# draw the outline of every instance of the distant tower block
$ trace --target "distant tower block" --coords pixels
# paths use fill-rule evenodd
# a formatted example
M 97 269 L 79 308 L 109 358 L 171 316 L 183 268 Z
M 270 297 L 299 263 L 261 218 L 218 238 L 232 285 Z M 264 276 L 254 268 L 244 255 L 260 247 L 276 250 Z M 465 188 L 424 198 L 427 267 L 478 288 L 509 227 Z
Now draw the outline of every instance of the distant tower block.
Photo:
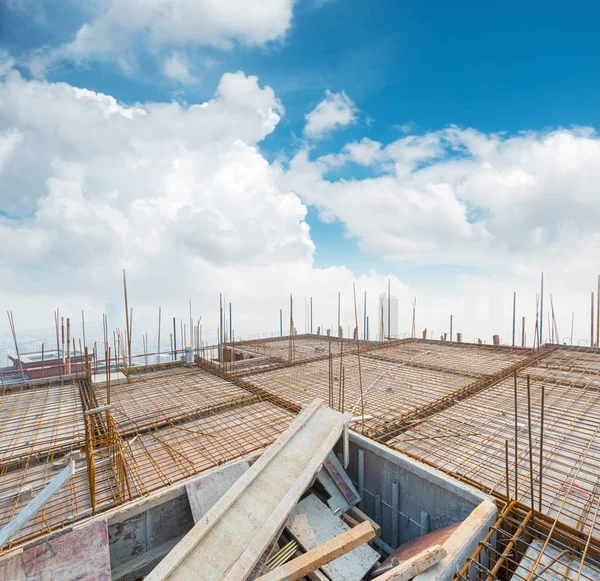
M 344 335 L 343 332 L 343 328 L 340 324 L 338 331 L 338 337 L 341 339 L 343 339 Z
M 493 338 L 493 343 L 495 346 L 499 346 L 500 344 L 500 339 L 499 335 L 494 335 Z
M 422 337 L 423 339 L 427 339 L 427 329 L 425 328 L 422 333 Z
M 458 332 L 457 331 L 456 338 L 457 342 L 460 343 L 462 342 L 462 333 Z
M 327 329 L 326 334 L 326 336 L 329 336 L 327 337 L 331 336 L 331 329 Z

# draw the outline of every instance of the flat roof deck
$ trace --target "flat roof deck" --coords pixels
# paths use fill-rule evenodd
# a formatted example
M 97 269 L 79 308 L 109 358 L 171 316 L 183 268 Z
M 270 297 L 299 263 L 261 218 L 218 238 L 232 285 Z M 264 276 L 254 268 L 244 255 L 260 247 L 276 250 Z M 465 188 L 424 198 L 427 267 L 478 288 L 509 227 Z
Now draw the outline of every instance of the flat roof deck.
M 221 370 L 210 361 L 189 367 L 178 363 L 127 370 L 128 382 L 111 386 L 110 426 L 104 412 L 85 421 L 84 411 L 108 404 L 106 387 L 87 389 L 85 380 L 13 387 L 0 394 L 0 529 L 65 465 L 67 452 L 75 453 L 77 473 L 19 533 L 12 546 L 90 516 L 91 506 L 85 444 L 94 433 L 96 461 L 96 505 L 99 512 L 132 498 L 139 497 L 269 445 L 288 426 L 298 408 L 317 397 L 356 416 L 352 428 L 363 432 L 360 386 L 362 381 L 365 435 L 389 447 L 408 454 L 459 479 L 502 498 L 506 496 L 505 442 L 509 442 L 509 492 L 515 495 L 515 479 L 519 506 L 531 505 L 528 417 L 527 375 L 530 379 L 531 436 L 535 510 L 539 508 L 542 389 L 545 397 L 540 516 L 589 541 L 589 553 L 600 557 L 600 520 L 594 517 L 600 496 L 600 350 L 549 346 L 535 352 L 525 349 L 415 340 L 360 344 L 360 369 L 355 342 L 320 336 L 294 338 L 294 357 L 290 360 L 289 337 L 239 343 L 232 347 L 255 355 L 263 369 L 233 364 Z M 121 475 L 111 454 L 121 450 L 128 488 L 126 495 Z M 515 463 L 514 371 L 517 375 L 517 459 Z

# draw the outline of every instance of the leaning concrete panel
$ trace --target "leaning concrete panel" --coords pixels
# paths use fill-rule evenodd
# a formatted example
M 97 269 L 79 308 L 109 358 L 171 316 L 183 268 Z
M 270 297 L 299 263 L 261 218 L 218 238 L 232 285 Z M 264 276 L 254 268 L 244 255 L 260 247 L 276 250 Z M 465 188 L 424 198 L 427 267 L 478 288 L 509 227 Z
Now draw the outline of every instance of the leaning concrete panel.
M 201 519 L 214 505 L 249 468 L 249 464 L 245 459 L 241 461 L 231 464 L 220 470 L 200 477 L 188 483 L 186 487 L 187 494 L 194 521 L 194 523 L 198 523 Z
M 106 521 L 100 521 L 89 526 L 66 533 L 39 545 L 33 547 L 0 562 L 0 578 L 12 581 L 38 581 L 42 580 L 63 581 L 78 581 L 84 579 L 88 581 L 111 581 L 111 574 L 107 526 Z

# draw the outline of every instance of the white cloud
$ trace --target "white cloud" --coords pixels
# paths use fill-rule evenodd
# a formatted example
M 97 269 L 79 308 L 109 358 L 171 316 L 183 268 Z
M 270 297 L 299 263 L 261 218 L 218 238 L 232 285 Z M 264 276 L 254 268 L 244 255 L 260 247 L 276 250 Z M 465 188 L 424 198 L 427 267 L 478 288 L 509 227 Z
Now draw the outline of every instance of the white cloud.
M 130 298 L 135 307 L 135 335 L 155 327 L 156 305 L 163 305 L 163 317 L 184 314 L 190 296 L 209 330 L 217 325 L 219 291 L 233 301 L 236 335 L 277 330 L 280 307 L 287 318 L 286 294 L 294 292 L 296 325 L 303 332 L 303 296 L 314 296 L 315 326 L 335 324 L 337 291 L 342 291 L 343 328 L 353 325 L 352 272 L 343 266 L 314 267 L 314 246 L 306 220 L 306 204 L 315 204 L 322 214 L 339 219 L 364 250 L 393 259 L 414 261 L 421 265 L 462 263 L 481 273 L 457 277 L 451 268 L 443 281 L 410 287 L 393 277 L 392 289 L 401 299 L 401 330 L 409 330 L 412 296 L 418 295 L 417 327 L 445 331 L 450 313 L 454 314 L 454 328 L 470 339 L 499 333 L 507 340 L 513 289 L 518 291 L 519 316 L 526 315 L 530 339 L 539 271 L 545 269 L 547 286 L 553 292 L 561 334 L 569 334 L 571 309 L 576 310 L 575 339 L 586 337 L 589 320 L 589 291 L 594 286 L 600 252 L 598 188 L 600 181 L 600 138 L 586 129 L 501 136 L 454 128 L 418 136 L 410 135 L 386 145 L 366 139 L 345 146 L 337 153 L 311 160 L 306 151 L 298 152 L 285 170 L 268 162 L 259 149 L 262 140 L 276 129 L 284 110 L 273 90 L 241 72 L 223 75 L 213 99 L 200 104 L 160 103 L 122 104 L 111 96 L 61 83 L 25 80 L 15 70 L 6 70 L 0 85 L 0 244 L 2 248 L 0 301 L 15 312 L 19 330 L 31 325 L 52 327 L 52 309 L 58 306 L 75 319 L 86 309 L 86 325 L 100 321 L 104 302 L 121 300 L 120 268 L 127 268 Z M 357 291 L 368 290 L 372 330 L 376 319 L 376 294 L 386 288 L 387 275 L 371 271 L 357 278 Z M 329 171 L 349 161 L 373 168 L 376 178 L 329 181 Z
M 382 152 L 381 149 L 382 144 L 367 138 L 363 138 L 360 142 L 354 142 L 346 144 L 343 150 L 351 160 L 361 165 L 368 166 L 373 165 L 380 157 Z
M 178 51 L 173 51 L 169 56 L 165 58 L 162 64 L 162 69 L 164 76 L 171 79 L 179 82 L 183 84 L 193 84 L 198 82 L 198 80 L 190 71 L 191 66 L 186 56 L 182 53 Z
M 307 151 L 301 151 L 291 160 L 288 171 L 282 173 L 280 185 L 298 193 L 305 202 L 316 206 L 327 215 L 340 219 L 362 248 L 394 259 L 423 261 L 428 263 L 503 264 L 514 258 L 537 260 L 548 253 L 571 247 L 575 241 L 588 240 L 590 250 L 597 247 L 597 225 L 600 215 L 598 184 L 600 180 L 600 138 L 588 129 L 560 130 L 547 133 L 527 133 L 509 137 L 483 134 L 470 129 L 450 128 L 444 131 L 402 138 L 384 147 L 369 140 L 349 144 L 338 154 L 310 160 Z M 367 179 L 328 180 L 326 175 L 332 166 L 338 167 L 344 160 L 377 166 L 381 175 Z
M 15 65 L 15 60 L 10 55 L 7 51 L 0 50 L 0 78 L 4 77 Z
M 329 132 L 355 122 L 358 110 L 355 105 L 345 92 L 333 93 L 330 91 L 326 91 L 326 96 L 311 112 L 305 115 L 306 123 L 304 130 L 304 134 L 311 139 L 319 139 Z
M 262 0 L 258 2 L 248 2 L 244 0 L 133 0 L 126 2 L 119 0 L 109 0 L 92 5 L 94 9 L 82 15 L 88 20 L 80 26 L 73 39 L 57 47 L 35 52 L 29 62 L 33 74 L 41 78 L 49 66 L 63 60 L 79 63 L 89 60 L 111 58 L 123 59 L 136 42 L 148 46 L 153 54 L 167 54 L 174 49 L 185 47 L 213 47 L 224 50 L 230 50 L 237 45 L 250 46 L 262 46 L 270 42 L 281 41 L 291 27 L 294 0 Z M 163 68 L 169 77 L 181 81 L 184 76 L 184 66 L 180 58 Z
M 3 284 L 0 301 L 14 311 L 19 328 L 51 326 L 52 309 L 60 305 L 65 315 L 75 317 L 81 307 L 86 309 L 86 327 L 99 322 L 105 302 L 120 301 L 119 269 L 127 268 L 131 304 L 135 304 L 136 335 L 155 326 L 157 304 L 163 306 L 163 316 L 176 314 L 191 296 L 211 335 L 216 324 L 218 293 L 224 291 L 235 306 L 237 335 L 278 327 L 278 308 L 285 308 L 288 293 L 315 295 L 315 325 L 332 325 L 328 313 L 333 311 L 338 289 L 344 291 L 344 326 L 351 324 L 353 313 L 350 293 L 353 274 L 344 266 L 321 269 L 313 267 L 314 246 L 305 220 L 306 208 L 295 194 L 278 186 L 274 169 L 261 154 L 257 145 L 276 128 L 284 109 L 270 87 L 260 87 L 257 78 L 238 73 L 223 75 L 213 100 L 188 106 L 177 103 L 147 103 L 130 106 L 117 102 L 113 97 L 61 83 L 27 80 L 14 71 L 0 85 L 0 129 L 5 151 L 10 151 L 0 175 L 0 209 L 9 209 L 21 219 L 0 217 L 0 244 L 4 256 L 0 268 Z M 368 289 L 372 296 L 385 285 L 383 276 L 373 273 L 360 279 L 361 289 Z M 297 328 L 304 330 L 302 305 L 296 306 Z M 404 287 L 395 279 L 397 290 Z
M 15 129 L 9 129 L 3 132 L 0 132 L 0 175 L 2 175 L 3 170 L 11 154 L 15 150 L 23 135 Z

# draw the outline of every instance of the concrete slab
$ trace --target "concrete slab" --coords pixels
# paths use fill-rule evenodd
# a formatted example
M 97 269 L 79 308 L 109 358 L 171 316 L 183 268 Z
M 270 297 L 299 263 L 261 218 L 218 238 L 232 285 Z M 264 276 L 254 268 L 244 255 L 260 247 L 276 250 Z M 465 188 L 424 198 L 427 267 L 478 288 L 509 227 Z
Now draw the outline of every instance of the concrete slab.
M 92 383 L 93 387 L 104 387 L 107 385 L 108 377 L 107 373 L 100 373 L 92 376 Z M 118 384 L 127 382 L 127 377 L 121 372 L 110 372 L 110 380 L 111 386 Z
M 74 530 L 54 538 L 49 541 L 33 547 L 0 562 L 0 578 L 12 581 L 79 581 L 83 579 L 87 581 L 111 581 L 111 574 L 108 535 L 108 529 L 106 521 L 99 521 L 89 526 Z
M 311 550 L 341 534 L 351 528 L 335 514 L 322 502 L 316 496 L 311 494 L 297 504 L 287 524 L 287 529 L 305 551 Z M 322 570 L 333 581 L 360 581 L 369 570 L 376 564 L 380 557 L 378 553 L 367 544 L 365 544 L 323 566 Z

